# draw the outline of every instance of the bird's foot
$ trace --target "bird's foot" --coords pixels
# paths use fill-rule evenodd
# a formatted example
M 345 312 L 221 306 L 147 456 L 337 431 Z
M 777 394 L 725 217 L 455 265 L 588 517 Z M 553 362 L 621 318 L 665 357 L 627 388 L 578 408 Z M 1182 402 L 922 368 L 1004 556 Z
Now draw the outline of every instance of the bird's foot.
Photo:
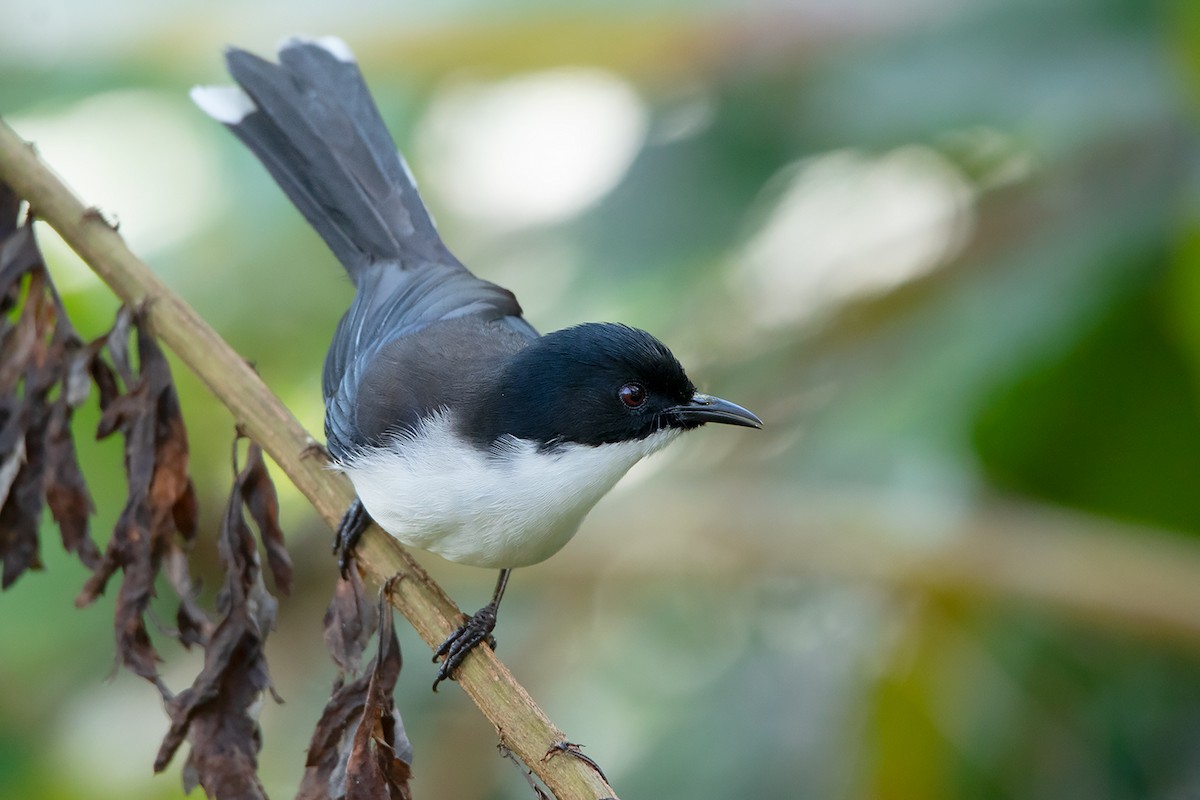
M 344 579 L 348 576 L 350 564 L 353 559 L 353 552 L 371 520 L 360 500 L 356 498 L 346 511 L 341 520 L 334 538 L 333 551 L 337 556 L 339 571 Z
M 496 641 L 492 633 L 496 625 L 496 606 L 489 603 L 467 620 L 439 646 L 433 657 L 433 661 L 437 662 L 441 657 L 441 664 L 432 688 L 436 692 L 439 683 L 447 679 L 453 679 L 453 673 L 461 664 L 473 648 L 484 642 L 495 651 Z

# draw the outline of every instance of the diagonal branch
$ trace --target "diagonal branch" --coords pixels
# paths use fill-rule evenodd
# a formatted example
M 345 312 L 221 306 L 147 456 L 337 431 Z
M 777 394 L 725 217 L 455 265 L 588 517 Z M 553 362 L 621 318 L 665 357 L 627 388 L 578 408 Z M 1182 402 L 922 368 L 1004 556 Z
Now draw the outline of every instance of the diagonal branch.
M 231 411 L 250 437 L 260 443 L 332 528 L 355 495 L 346 478 L 329 470 L 313 439 L 261 380 L 251 367 L 179 297 L 160 281 L 95 209 L 87 206 L 37 157 L 36 150 L 0 119 L 0 178 L 29 202 L 37 217 L 49 223 L 126 304 L 144 307 L 151 328 Z M 498 730 L 503 745 L 515 753 L 561 799 L 615 797 L 615 791 L 590 767 L 579 759 L 545 758 L 565 738 L 489 649 L 479 648 L 458 669 L 457 682 Z M 397 542 L 373 525 L 358 548 L 359 563 L 377 583 L 399 574 L 391 597 L 394 605 L 432 647 L 451 633 L 461 617 L 456 605 Z

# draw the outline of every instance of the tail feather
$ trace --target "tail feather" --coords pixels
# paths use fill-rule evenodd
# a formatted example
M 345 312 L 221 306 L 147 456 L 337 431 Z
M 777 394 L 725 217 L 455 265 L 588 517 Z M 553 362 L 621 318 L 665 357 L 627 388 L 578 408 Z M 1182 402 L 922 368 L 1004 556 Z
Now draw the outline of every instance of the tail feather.
M 224 123 L 255 154 L 357 282 L 362 271 L 371 264 L 383 262 L 408 266 L 417 261 L 454 261 L 438 235 L 408 169 L 391 138 L 349 49 L 337 39 L 308 40 L 290 39 L 281 47 L 279 65 L 232 47 L 226 54 L 228 68 L 239 88 L 196 87 L 191 96 L 206 113 Z

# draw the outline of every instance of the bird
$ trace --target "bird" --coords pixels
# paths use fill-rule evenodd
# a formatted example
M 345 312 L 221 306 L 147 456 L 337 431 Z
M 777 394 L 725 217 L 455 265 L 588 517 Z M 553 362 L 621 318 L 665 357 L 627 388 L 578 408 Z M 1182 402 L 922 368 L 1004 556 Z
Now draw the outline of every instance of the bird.
M 340 262 L 356 288 L 353 300 L 335 329 L 323 367 L 326 451 L 357 491 L 334 540 L 344 575 L 359 537 L 371 520 L 402 543 L 466 565 L 500 570 L 491 601 L 461 624 L 437 649 L 435 691 L 481 642 L 494 648 L 497 612 L 512 570 L 541 562 L 559 551 L 575 534 L 585 516 L 634 464 L 707 422 L 761 429 L 760 417 L 734 403 L 700 392 L 667 346 L 646 331 L 618 323 L 584 323 L 542 335 L 527 321 L 513 292 L 473 275 L 444 245 L 406 161 L 394 143 L 350 47 L 338 37 L 291 37 L 281 44 L 274 62 L 233 46 L 225 50 L 226 68 L 236 85 L 193 87 L 190 98 L 209 116 L 226 126 L 258 159 Z

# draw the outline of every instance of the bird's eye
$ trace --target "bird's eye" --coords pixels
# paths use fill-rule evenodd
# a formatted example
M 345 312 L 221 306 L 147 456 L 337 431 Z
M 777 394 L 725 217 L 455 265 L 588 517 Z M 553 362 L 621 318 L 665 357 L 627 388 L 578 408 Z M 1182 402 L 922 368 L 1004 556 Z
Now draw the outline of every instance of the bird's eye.
M 618 394 L 621 401 L 627 408 L 634 409 L 639 408 L 645 404 L 647 397 L 645 388 L 641 385 L 637 383 L 627 383 L 619 389 Z

